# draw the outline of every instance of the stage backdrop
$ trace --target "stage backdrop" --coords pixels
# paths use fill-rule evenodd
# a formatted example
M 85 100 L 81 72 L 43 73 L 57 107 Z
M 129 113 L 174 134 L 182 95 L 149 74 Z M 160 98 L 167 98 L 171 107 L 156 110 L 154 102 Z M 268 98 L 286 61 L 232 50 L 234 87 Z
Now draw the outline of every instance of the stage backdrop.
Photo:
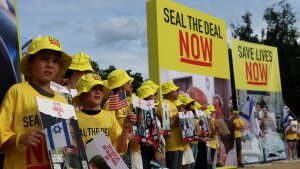
M 266 161 L 282 159 L 286 158 L 285 146 L 277 131 L 280 131 L 282 122 L 283 106 L 281 87 L 280 74 L 278 60 L 277 48 L 275 47 L 268 46 L 235 40 L 232 40 L 232 55 L 235 86 L 236 86 L 237 100 L 238 105 L 241 115 L 246 122 L 246 127 L 243 136 L 243 152 L 245 163 L 254 163 L 262 161 Z M 266 107 L 265 112 L 271 117 L 274 122 L 274 126 L 269 129 L 270 125 L 264 119 L 264 115 L 263 108 Z M 259 121 L 264 121 L 265 126 L 259 126 Z
M 16 8 L 13 0 L 8 0 L 0 3 L 0 24 L 1 22 L 0 36 L 0 79 L 2 79 L 1 83 L 0 92 L 0 104 L 1 104 L 8 89 L 14 84 L 21 81 L 21 75 L 18 69 L 18 65 L 20 58 L 19 52 L 18 33 L 17 29 Z
M 198 101 L 204 108 L 209 104 L 214 104 L 216 108 L 216 118 L 223 118 L 227 123 L 229 117 L 228 100 L 231 95 L 231 89 L 226 31 L 226 25 L 225 21 L 196 10 L 171 1 L 151 0 L 147 2 L 147 13 L 148 45 L 150 79 L 158 84 L 162 84 L 170 80 L 180 87 L 180 91 L 190 95 L 194 99 Z M 236 165 L 236 156 L 232 137 L 225 137 L 222 141 L 218 155 L 218 159 L 226 165 Z
M 0 32 L 0 77 L 1 81 L 0 86 L 0 106 L 8 89 L 14 84 L 21 81 L 21 75 L 18 69 L 18 64 L 20 59 L 19 50 L 19 46 L 17 26 L 17 22 L 16 15 L 17 11 L 16 9 L 15 0 L 7 0 L 0 3 L 0 21 L 1 25 Z M 3 153 L 0 156 L 0 168 L 2 168 Z

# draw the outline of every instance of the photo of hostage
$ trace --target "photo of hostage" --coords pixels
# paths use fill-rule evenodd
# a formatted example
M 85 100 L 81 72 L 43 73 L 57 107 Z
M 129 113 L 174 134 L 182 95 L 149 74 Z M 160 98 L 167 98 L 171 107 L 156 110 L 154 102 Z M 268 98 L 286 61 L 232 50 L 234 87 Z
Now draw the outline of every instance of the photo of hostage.
M 63 169 L 81 169 L 83 168 L 83 164 L 81 163 L 88 163 L 84 160 L 83 156 L 84 152 L 81 151 L 84 150 L 84 145 L 81 138 L 81 135 L 75 133 L 80 133 L 79 127 L 76 120 L 74 119 L 70 119 L 69 127 L 72 141 L 73 145 L 66 147 L 63 148 L 64 165 Z
M 111 169 L 107 164 L 103 157 L 99 155 L 95 155 L 89 162 L 89 168 L 92 169 Z
M 148 131 L 147 139 L 148 137 L 151 141 L 152 139 L 152 137 L 155 133 L 156 135 L 156 130 L 153 124 L 153 122 L 150 111 L 148 110 L 146 113 L 146 122 L 145 126 L 146 124 L 146 128 Z
M 143 120 L 143 113 L 141 108 L 137 107 L 136 106 L 136 111 L 137 111 L 136 115 L 137 117 L 137 121 L 135 125 L 137 127 L 136 131 L 135 135 L 136 133 L 136 137 L 145 137 L 144 133 Z

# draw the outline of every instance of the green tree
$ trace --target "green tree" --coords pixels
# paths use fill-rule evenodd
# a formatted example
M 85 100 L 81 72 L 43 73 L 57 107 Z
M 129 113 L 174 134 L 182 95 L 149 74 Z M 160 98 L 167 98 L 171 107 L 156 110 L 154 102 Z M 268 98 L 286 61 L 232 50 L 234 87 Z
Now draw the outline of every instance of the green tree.
M 106 69 L 99 69 L 99 67 L 97 63 L 97 62 L 92 61 L 92 66 L 96 73 L 100 75 L 102 79 L 107 79 L 107 77 L 112 71 L 116 70 L 115 66 L 111 65 Z M 143 79 L 142 74 L 137 72 L 135 73 L 131 72 L 133 71 L 129 69 L 130 70 L 126 70 L 127 74 L 135 79 L 134 80 L 132 83 L 133 87 L 133 92 L 136 93 L 137 88 L 139 88 L 143 81 Z
M 258 35 L 257 34 L 253 35 L 252 23 L 251 19 L 252 15 L 249 11 L 245 11 L 247 12 L 242 16 L 243 23 L 244 23 L 243 25 L 237 24 L 239 25 L 235 25 L 232 23 L 230 24 L 232 31 L 232 37 L 236 39 L 238 39 L 244 41 L 256 43 L 259 43 Z
M 300 80 L 299 75 L 300 69 L 299 65 L 300 61 L 300 47 L 297 41 L 299 37 L 299 32 L 296 26 L 296 14 L 293 10 L 290 4 L 283 0 L 273 5 L 265 10 L 263 17 L 267 24 L 267 28 L 262 30 L 263 36 L 262 40 L 263 44 L 277 47 L 278 51 L 280 69 L 281 77 L 282 90 L 284 99 L 286 104 L 293 110 L 299 114 L 300 110 L 298 103 L 300 99 Z
M 252 15 L 247 11 L 242 17 L 244 24 L 236 26 L 231 23 L 232 33 L 232 37 L 242 40 L 250 42 L 259 43 L 266 45 L 277 47 L 278 52 L 278 56 L 281 78 L 282 90 L 283 98 L 285 102 L 296 114 L 300 114 L 300 108 L 298 105 L 300 98 L 300 74 L 297 72 L 300 72 L 300 46 L 297 40 L 299 37 L 299 32 L 296 26 L 296 14 L 293 10 L 290 4 L 285 1 L 287 0 L 283 0 L 279 2 L 274 4 L 270 7 L 265 9 L 263 17 L 267 24 L 266 28 L 261 31 L 262 35 L 260 40 L 257 39 L 257 35 L 253 35 L 253 31 L 251 27 L 252 22 L 251 17 Z
M 97 62 L 93 61 L 91 61 L 92 68 L 93 68 L 96 73 L 97 73 L 101 70 L 100 69 L 98 65 Z

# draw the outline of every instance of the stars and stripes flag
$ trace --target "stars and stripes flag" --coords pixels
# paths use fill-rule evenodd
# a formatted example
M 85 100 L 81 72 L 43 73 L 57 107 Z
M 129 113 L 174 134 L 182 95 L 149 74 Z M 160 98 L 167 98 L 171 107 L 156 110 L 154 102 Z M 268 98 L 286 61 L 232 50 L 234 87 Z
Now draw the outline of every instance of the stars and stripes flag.
M 72 145 L 71 132 L 70 134 L 69 120 L 64 120 L 62 121 L 45 129 L 44 128 L 45 133 L 47 146 L 48 150 L 51 150 L 59 148 L 71 146 Z
M 118 94 L 111 94 L 109 97 L 109 110 L 115 110 L 120 109 L 127 106 L 128 104 L 127 98 L 126 96 L 126 92 L 121 92 Z

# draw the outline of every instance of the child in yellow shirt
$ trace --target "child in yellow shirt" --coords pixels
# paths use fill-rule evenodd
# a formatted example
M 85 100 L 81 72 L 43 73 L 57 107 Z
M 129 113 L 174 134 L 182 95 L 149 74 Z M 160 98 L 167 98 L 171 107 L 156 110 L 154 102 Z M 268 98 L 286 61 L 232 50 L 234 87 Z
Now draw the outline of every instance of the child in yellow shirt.
M 81 110 L 76 112 L 79 126 L 81 130 L 82 137 L 84 142 L 88 141 L 100 132 L 104 132 L 104 133 L 115 147 L 118 153 L 124 153 L 127 149 L 127 139 L 129 131 L 136 119 L 135 115 L 131 112 L 124 118 L 124 122 L 121 128 L 119 124 L 113 113 L 107 111 L 100 108 L 100 104 L 103 98 L 108 94 L 110 90 L 104 86 L 100 76 L 94 73 L 89 73 L 82 76 L 78 81 L 76 85 L 77 93 L 73 100 L 75 104 L 82 106 Z
M 5 154 L 3 169 L 7 169 L 40 168 L 50 168 L 47 149 L 45 143 L 44 134 L 39 117 L 39 113 L 36 102 L 36 96 L 56 101 L 67 103 L 67 100 L 61 95 L 50 88 L 50 82 L 59 76 L 62 76 L 71 63 L 71 57 L 64 52 L 60 43 L 57 39 L 49 36 L 45 36 L 32 39 L 28 47 L 28 52 L 22 59 L 19 64 L 19 71 L 30 81 L 13 85 L 8 91 L 5 97 L 0 110 L 0 152 Z
M 241 133 L 241 129 L 242 131 L 244 127 L 244 123 L 242 119 L 240 118 L 239 117 L 239 112 L 237 111 L 233 111 L 234 117 L 233 121 L 234 129 L 234 133 L 236 144 L 237 157 L 238 161 L 238 166 L 243 168 L 245 166 L 242 163 L 242 156 L 241 152 L 242 150 Z

